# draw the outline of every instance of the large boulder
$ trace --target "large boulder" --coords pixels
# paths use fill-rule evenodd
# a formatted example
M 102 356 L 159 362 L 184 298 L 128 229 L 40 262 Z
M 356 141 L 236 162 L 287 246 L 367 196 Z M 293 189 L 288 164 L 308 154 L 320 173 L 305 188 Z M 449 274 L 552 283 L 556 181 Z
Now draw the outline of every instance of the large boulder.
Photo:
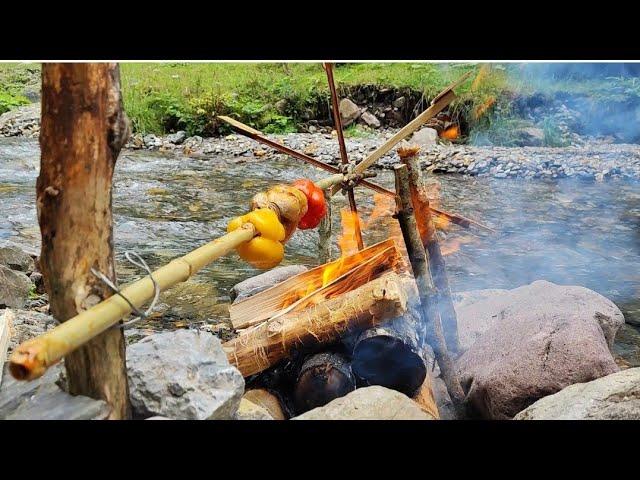
M 467 348 L 456 364 L 471 412 L 484 418 L 509 419 L 538 399 L 557 392 L 571 384 L 590 381 L 618 371 L 610 350 L 616 332 L 625 319 L 615 305 L 602 296 L 583 287 L 561 286 L 544 281 L 538 281 L 529 285 L 487 296 L 457 309 L 463 347 Z
M 244 380 L 240 372 L 234 367 L 230 365 L 219 339 L 210 333 L 190 330 L 180 330 L 151 335 L 130 346 L 127 352 L 127 363 L 131 401 L 135 417 L 144 418 L 158 415 L 174 419 L 231 419 L 236 414 L 244 389 Z
M 555 394 L 542 398 L 515 416 L 515 420 L 640 420 L 640 367 L 625 370 L 585 383 L 575 384 L 567 387 Z
M 342 126 L 346 128 L 359 118 L 363 110 L 359 107 L 352 101 L 344 97 L 339 104 L 339 111 L 341 118 L 342 122 Z
M 381 386 L 371 386 L 358 389 L 321 407 L 316 408 L 294 418 L 293 420 L 432 420 L 431 416 L 424 412 L 413 400 L 401 393 Z
M 35 269 L 35 264 L 32 257 L 15 243 L 8 241 L 0 241 L 0 265 L 5 265 L 11 269 L 27 273 L 32 273 Z
M 0 419 L 15 420 L 77 420 L 106 419 L 110 413 L 110 409 L 105 402 L 82 396 L 73 396 L 63 391 L 56 383 L 63 368 L 60 364 L 49 368 L 42 377 L 28 382 L 14 380 L 8 371 L 4 372 L 2 383 L 0 387 Z M 7 364 L 4 368 L 8 370 Z
M 6 307 L 17 308 L 21 308 L 26 304 L 32 284 L 29 278 L 24 273 L 12 270 L 8 267 L 0 264 L 0 308 Z
M 297 274 L 307 271 L 307 267 L 300 265 L 293 265 L 289 266 L 278 267 L 243 281 L 237 284 L 231 289 L 230 294 L 231 298 L 235 303 L 256 294 L 273 286 Z

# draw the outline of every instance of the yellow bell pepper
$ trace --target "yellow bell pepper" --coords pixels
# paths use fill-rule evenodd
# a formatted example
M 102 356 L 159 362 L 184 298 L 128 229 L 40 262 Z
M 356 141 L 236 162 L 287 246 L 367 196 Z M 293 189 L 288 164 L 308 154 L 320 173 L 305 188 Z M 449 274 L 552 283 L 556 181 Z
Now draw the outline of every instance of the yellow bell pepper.
M 236 249 L 241 258 L 257 268 L 264 269 L 273 268 L 281 262 L 284 256 L 284 247 L 282 243 L 285 237 L 285 230 L 278 217 L 275 212 L 268 208 L 260 208 L 242 216 L 236 217 L 229 222 L 227 229 L 228 232 L 235 230 L 244 224 L 249 223 L 253 224 L 259 234 L 251 240 L 237 247 Z

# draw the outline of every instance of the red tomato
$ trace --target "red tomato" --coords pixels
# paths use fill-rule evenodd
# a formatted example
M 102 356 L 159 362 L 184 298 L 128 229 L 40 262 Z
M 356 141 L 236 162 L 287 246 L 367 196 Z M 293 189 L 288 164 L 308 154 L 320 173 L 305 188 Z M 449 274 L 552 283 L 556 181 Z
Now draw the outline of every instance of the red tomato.
M 293 186 L 303 192 L 307 198 L 308 206 L 307 213 L 303 216 L 298 225 L 301 230 L 316 228 L 327 212 L 327 207 L 323 191 L 315 185 L 315 183 L 308 179 L 302 179 L 294 181 Z

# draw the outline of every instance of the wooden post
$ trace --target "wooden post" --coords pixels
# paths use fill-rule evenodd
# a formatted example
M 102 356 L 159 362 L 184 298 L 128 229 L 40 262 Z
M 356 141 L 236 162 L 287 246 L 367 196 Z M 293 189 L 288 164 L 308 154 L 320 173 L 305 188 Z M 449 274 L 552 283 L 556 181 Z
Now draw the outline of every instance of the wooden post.
M 439 314 L 437 307 L 437 298 L 427 261 L 427 257 L 419 235 L 412 206 L 407 167 L 403 165 L 394 166 L 398 207 L 397 214 L 419 294 L 425 326 L 425 336 L 433 350 L 452 401 L 458 410 L 462 410 L 464 395 L 452 360 L 446 346 Z
M 52 315 L 61 322 L 69 319 L 111 295 L 110 289 L 89 271 L 93 267 L 115 281 L 111 203 L 112 197 L 112 177 L 117 157 L 129 134 L 129 124 L 122 108 L 118 65 L 113 63 L 49 63 L 42 67 L 42 117 L 40 138 L 41 166 L 36 188 L 38 217 L 42 238 L 41 266 Z M 70 393 L 105 400 L 112 408 L 110 419 L 124 419 L 130 416 L 125 356 L 125 340 L 121 329 L 112 327 L 66 357 L 65 361 Z
M 325 190 L 324 194 L 327 207 L 327 212 L 325 216 L 322 220 L 318 228 L 319 240 L 319 259 L 322 264 L 329 262 L 331 259 L 331 247 L 332 225 L 331 197 Z
M 427 194 L 418 159 L 419 147 L 398 148 L 398 153 L 403 164 L 407 165 L 412 204 L 419 234 L 427 255 L 429 267 L 434 285 L 438 293 L 438 308 L 441 317 L 446 344 L 450 352 L 455 356 L 460 352 L 457 321 L 457 317 L 453 303 L 444 258 L 442 254 L 438 240 L 438 235 L 433 222 Z

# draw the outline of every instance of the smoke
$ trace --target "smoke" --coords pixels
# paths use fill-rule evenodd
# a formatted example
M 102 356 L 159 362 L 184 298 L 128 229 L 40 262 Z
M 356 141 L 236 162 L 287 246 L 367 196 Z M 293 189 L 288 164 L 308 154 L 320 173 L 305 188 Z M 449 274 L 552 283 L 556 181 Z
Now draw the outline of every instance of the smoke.
M 582 136 L 603 137 L 612 137 L 616 143 L 640 143 L 640 63 L 530 63 L 514 65 L 509 71 L 514 84 L 524 85 L 534 92 L 518 98 L 514 104 L 516 113 L 541 125 L 548 121 L 557 127 L 563 125 L 568 127 L 570 131 Z

